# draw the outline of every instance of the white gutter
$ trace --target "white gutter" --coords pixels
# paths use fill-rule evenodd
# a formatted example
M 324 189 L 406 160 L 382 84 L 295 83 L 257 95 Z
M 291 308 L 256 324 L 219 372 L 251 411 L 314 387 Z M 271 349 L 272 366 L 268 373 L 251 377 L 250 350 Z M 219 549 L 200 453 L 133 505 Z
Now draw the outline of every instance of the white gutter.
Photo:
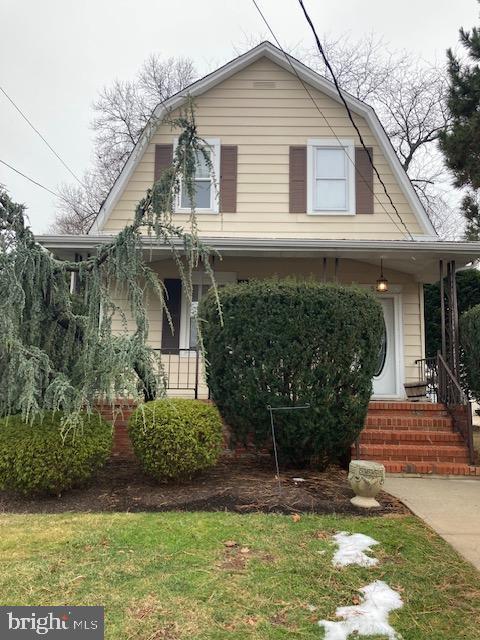
M 425 253 L 435 253 L 446 254 L 453 253 L 467 255 L 474 259 L 480 256 L 480 242 L 463 242 L 432 240 L 417 241 L 405 240 L 339 240 L 296 238 L 276 238 L 240 237 L 236 238 L 208 237 L 201 237 L 203 244 L 217 250 L 268 252 L 269 251 L 317 251 L 337 253 L 350 252 L 375 251 Z M 92 250 L 99 246 L 112 241 L 117 236 L 113 235 L 79 235 L 75 236 L 45 235 L 39 235 L 35 238 L 40 244 L 53 251 L 60 249 L 83 250 Z M 142 245 L 146 248 L 170 251 L 170 245 L 159 242 L 155 237 L 142 237 Z M 184 245 L 179 239 L 173 242 L 179 249 Z

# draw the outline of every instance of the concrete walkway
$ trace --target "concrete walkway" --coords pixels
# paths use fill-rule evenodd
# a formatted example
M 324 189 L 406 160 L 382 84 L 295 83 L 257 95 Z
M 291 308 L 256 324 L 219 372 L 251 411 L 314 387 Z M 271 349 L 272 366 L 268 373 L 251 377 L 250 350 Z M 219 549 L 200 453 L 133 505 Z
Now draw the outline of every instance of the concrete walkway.
M 421 518 L 449 543 L 465 558 L 480 570 L 480 481 L 466 478 L 459 479 L 390 477 L 387 476 L 384 489 L 389 493 L 401 500 L 417 515 Z

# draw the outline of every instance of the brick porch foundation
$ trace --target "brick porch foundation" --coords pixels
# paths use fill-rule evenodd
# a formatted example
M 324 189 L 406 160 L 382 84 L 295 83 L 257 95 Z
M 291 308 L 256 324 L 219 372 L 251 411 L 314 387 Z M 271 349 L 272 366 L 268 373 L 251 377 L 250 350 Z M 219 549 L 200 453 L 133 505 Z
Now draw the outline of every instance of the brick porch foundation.
M 360 435 L 359 458 L 377 461 L 384 464 L 388 473 L 410 473 L 473 476 L 480 476 L 480 467 L 468 465 L 468 450 L 460 435 L 454 431 L 452 420 L 443 404 L 431 403 L 396 402 L 385 402 L 371 401 L 369 406 L 364 429 Z M 133 452 L 127 431 L 128 420 L 136 405 L 132 401 L 125 400 L 112 405 L 99 405 L 98 409 L 104 418 L 115 425 L 113 452 L 112 456 L 117 459 L 132 459 Z M 234 452 L 240 455 L 248 454 L 248 449 L 240 448 Z M 352 458 L 356 455 L 355 447 L 352 447 Z

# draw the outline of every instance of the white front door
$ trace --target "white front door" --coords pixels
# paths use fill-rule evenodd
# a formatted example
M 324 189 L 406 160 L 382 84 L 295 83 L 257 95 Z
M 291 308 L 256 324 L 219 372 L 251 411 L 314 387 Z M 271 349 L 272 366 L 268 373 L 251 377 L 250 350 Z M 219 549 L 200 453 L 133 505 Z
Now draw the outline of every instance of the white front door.
M 395 302 L 393 297 L 386 297 L 384 298 L 378 298 L 383 310 L 384 320 L 384 331 L 381 350 L 379 354 L 376 373 L 373 382 L 373 396 L 385 396 L 383 397 L 395 396 L 398 394 L 397 383 L 397 368 L 396 364 L 397 356 L 395 316 Z

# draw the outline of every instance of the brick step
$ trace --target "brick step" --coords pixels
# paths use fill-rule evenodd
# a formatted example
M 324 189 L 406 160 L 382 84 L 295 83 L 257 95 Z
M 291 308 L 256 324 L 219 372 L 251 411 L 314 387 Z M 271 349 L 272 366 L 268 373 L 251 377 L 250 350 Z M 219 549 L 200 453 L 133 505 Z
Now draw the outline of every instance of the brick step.
M 371 417 L 375 418 L 380 417 L 385 418 L 421 419 L 435 420 L 442 419 L 448 419 L 451 417 L 448 411 L 436 412 L 425 412 L 421 411 L 417 412 L 409 411 L 390 411 L 386 410 L 382 411 L 372 411 L 368 410 L 367 417 Z
M 366 415 L 377 417 L 377 416 L 388 417 L 419 418 L 431 419 L 444 418 L 450 417 L 450 415 L 446 409 L 433 411 L 413 410 L 399 410 L 377 409 L 373 410 L 369 409 Z
M 405 444 L 424 445 L 429 446 L 438 444 L 442 445 L 455 444 L 463 445 L 464 443 L 460 434 L 455 432 L 432 431 L 385 429 L 366 429 L 361 432 L 360 439 L 360 444 L 387 444 L 392 445 L 396 444 L 401 445 Z
M 424 446 L 416 444 L 414 445 L 403 444 L 399 445 L 365 444 L 360 444 L 360 459 L 372 460 L 381 462 L 388 461 L 402 461 L 409 462 L 415 460 L 429 462 L 453 462 L 464 463 L 468 462 L 468 453 L 467 448 L 463 445 L 432 445 Z
M 480 478 L 480 466 L 474 466 L 464 463 L 440 462 L 428 462 L 412 460 L 408 462 L 392 461 L 386 461 L 383 463 L 387 473 L 428 474 L 470 476 L 475 476 Z
M 367 414 L 365 425 L 366 428 L 375 428 L 386 429 L 390 428 L 399 429 L 411 429 L 442 430 L 447 431 L 452 430 L 452 420 L 450 416 L 434 416 L 430 417 L 407 415 L 400 415 L 394 414 L 390 415 L 377 413 L 379 414 Z
M 368 408 L 368 412 L 381 412 L 392 411 L 396 413 L 401 412 L 428 412 L 429 414 L 436 413 L 446 413 L 446 409 L 445 405 L 441 403 L 421 402 L 398 402 L 376 401 L 370 401 Z

